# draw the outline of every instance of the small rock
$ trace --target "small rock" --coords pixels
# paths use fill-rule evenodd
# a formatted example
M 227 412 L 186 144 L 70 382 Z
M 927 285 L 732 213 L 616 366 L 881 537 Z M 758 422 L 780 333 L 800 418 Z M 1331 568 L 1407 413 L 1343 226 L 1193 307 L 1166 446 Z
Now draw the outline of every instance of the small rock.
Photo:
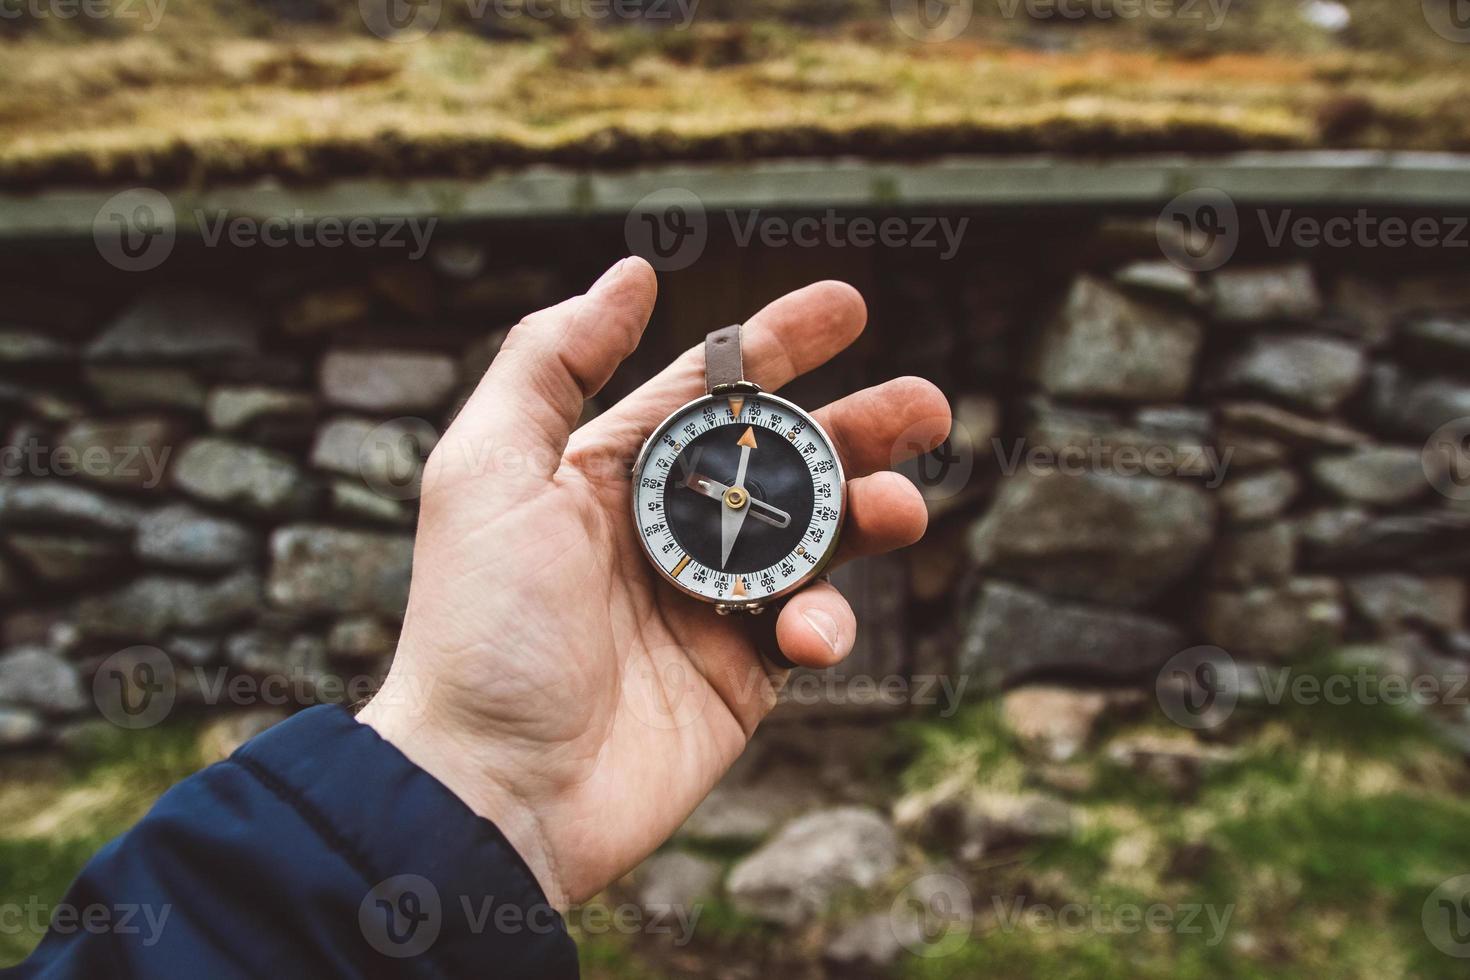
M 271 707 L 229 712 L 211 720 L 202 728 L 198 736 L 198 748 L 201 765 L 207 766 L 227 759 L 248 741 L 289 717 L 283 709 Z
M 398 631 L 385 625 L 381 620 L 368 616 L 343 618 L 332 625 L 327 642 L 328 652 L 334 656 L 355 659 L 376 659 L 392 656 L 395 652 L 398 640 Z
M 727 880 L 727 890 L 739 912 L 784 925 L 797 925 L 812 915 L 824 912 L 837 894 L 845 890 L 872 888 L 897 867 L 901 845 L 892 827 L 874 810 L 863 807 L 842 807 L 811 813 L 785 826 L 776 837 L 737 864 Z
M 1314 448 L 1352 448 L 1366 443 L 1369 438 L 1366 434 L 1331 420 L 1313 419 L 1264 402 L 1250 401 L 1246 402 L 1225 402 L 1218 408 L 1222 421 L 1243 430 L 1256 432 L 1295 446 Z
M 89 704 L 76 669 L 56 654 L 42 647 L 18 647 L 0 656 L 0 703 L 33 709 L 51 715 L 73 713 L 81 710 Z
M 868 969 L 880 970 L 893 964 L 906 948 L 922 949 L 924 941 L 920 919 L 917 915 L 910 919 L 897 919 L 889 913 L 871 913 L 845 926 L 828 944 L 824 952 L 824 960 L 844 971 Z
M 1334 285 L 1332 293 L 1332 309 L 1338 322 L 1345 321 L 1352 325 L 1354 335 L 1372 349 L 1382 347 L 1392 340 L 1396 311 L 1391 289 L 1386 284 L 1350 276 L 1340 276 Z
M 1291 453 L 1287 445 L 1277 440 L 1230 425 L 1224 425 L 1220 429 L 1216 438 L 1217 454 L 1223 466 L 1239 470 L 1247 470 L 1280 466 L 1291 458 Z
M 1015 689 L 1005 694 L 1002 703 L 1002 717 L 1012 732 L 1028 748 L 1044 758 L 1058 762 L 1070 760 L 1085 747 L 1096 724 L 1109 705 L 1108 696 L 1103 692 L 1037 685 Z
M 272 601 L 289 610 L 343 614 L 356 612 L 377 613 L 400 620 L 406 605 L 414 542 L 410 535 L 340 529 L 321 525 L 294 525 L 278 529 L 271 537 L 271 569 L 267 591 Z
M 1227 361 L 1221 373 L 1221 381 L 1227 388 L 1257 391 L 1325 413 L 1331 411 L 1356 389 L 1362 379 L 1366 365 L 1364 354 L 1358 347 L 1338 339 L 1309 335 L 1259 335 L 1252 339 L 1245 348 Z
M 33 712 L 16 708 L 0 707 L 0 749 L 19 748 L 35 744 L 44 740 L 46 735 L 46 725 L 39 715 Z
M 1226 482 L 1218 494 L 1219 502 L 1228 520 L 1236 524 L 1254 523 L 1273 519 L 1281 515 L 1296 496 L 1300 488 L 1300 481 L 1294 472 L 1283 468 L 1259 472 L 1237 477 Z
M 1346 580 L 1348 598 L 1354 610 L 1377 629 L 1380 635 L 1401 632 L 1404 628 L 1426 625 L 1445 632 L 1454 632 L 1462 627 L 1466 605 L 1466 583 L 1462 578 L 1449 576 L 1423 577 L 1400 573 L 1379 573 L 1351 577 Z
M 1313 318 L 1321 309 L 1322 301 L 1310 268 L 1303 263 L 1279 267 L 1253 268 L 1228 268 L 1217 271 L 1212 278 L 1213 314 L 1219 321 L 1241 323 L 1259 323 L 1274 320 L 1300 320 Z
M 966 862 L 975 862 L 996 849 L 1026 844 L 1039 840 L 1069 836 L 1076 821 L 1072 807 L 1056 797 L 1032 791 L 1016 793 L 974 790 L 957 784 L 942 784 L 930 790 L 905 797 L 895 806 L 895 821 L 900 828 L 935 846 L 944 848 Z
M 636 873 L 638 902 L 647 911 L 662 912 L 672 909 L 691 909 L 717 892 L 722 871 L 721 866 L 713 861 L 680 851 L 672 851 L 654 855 L 643 863 Z
M 206 404 L 206 415 L 212 428 L 226 432 L 244 431 L 261 421 L 303 423 L 308 422 L 316 413 L 315 398 L 309 393 L 292 390 L 249 385 L 245 386 L 221 386 L 210 390 Z
M 1452 363 L 1463 364 L 1470 362 L 1470 316 L 1460 315 L 1422 316 L 1409 321 L 1403 327 L 1402 338 L 1406 345 L 1421 353 L 1427 359 L 1444 359 Z
M 254 533 L 244 524 L 210 515 L 188 504 L 179 503 L 167 505 L 149 513 L 140 522 L 134 546 L 138 557 L 148 563 L 189 569 L 206 570 L 227 568 L 251 562 L 258 550 Z
M 1373 518 L 1365 509 L 1355 507 L 1318 508 L 1295 520 L 1299 538 L 1310 556 L 1325 550 L 1329 551 L 1340 547 L 1350 540 Z
M 59 436 L 52 458 L 52 468 L 64 476 L 60 454 L 66 454 L 68 470 L 73 469 L 78 477 L 104 484 L 134 489 L 157 489 L 163 482 L 166 469 L 180 435 L 179 427 L 167 420 L 155 416 L 111 421 L 81 420 L 66 427 Z
M 1126 475 L 1175 476 L 1207 476 L 1218 480 L 1222 469 L 1210 439 L 1210 424 L 1208 414 L 1181 407 L 1156 407 L 1139 410 L 1132 425 L 1122 423 L 1108 413 L 1059 407 L 1040 399 L 1030 404 L 1034 419 L 1027 433 L 1028 449 L 1044 448 L 1056 454 L 1058 469 L 1078 463 L 1089 468 Z
M 678 833 L 681 839 L 710 844 L 747 843 L 762 840 L 784 822 L 823 804 L 823 797 L 810 780 L 774 772 L 752 782 L 735 782 L 728 778 L 717 785 L 686 820 Z
M 1343 528 L 1332 538 L 1313 542 L 1307 553 L 1308 563 L 1316 567 L 1369 569 L 1391 567 L 1430 572 L 1470 569 L 1470 511 L 1427 510 L 1414 513 L 1372 516 Z
M 248 358 L 256 354 L 263 322 L 255 311 L 226 296 L 190 288 L 156 289 L 145 294 L 103 330 L 100 336 L 89 345 L 85 354 L 92 360 L 190 359 L 235 356 Z
M 1288 522 L 1275 522 L 1261 526 L 1232 529 L 1220 538 L 1213 553 L 1210 568 L 1212 580 L 1223 585 L 1239 587 L 1276 583 L 1287 579 L 1296 565 L 1296 527 Z
M 21 364 L 56 363 L 68 360 L 75 356 L 75 352 L 70 345 L 41 333 L 16 329 L 0 328 L 0 363 Z
M 371 298 L 365 289 L 352 286 L 321 288 L 303 295 L 283 309 L 281 313 L 282 328 L 287 334 L 295 336 L 308 336 L 325 332 L 364 319 L 371 311 Z
M 39 533 L 17 533 L 6 536 L 6 543 L 40 582 L 54 586 L 72 586 L 110 574 L 126 558 L 128 551 L 125 543 L 116 539 L 99 539 Z
M 1200 300 L 1202 295 L 1196 275 L 1167 260 L 1134 262 L 1114 272 L 1113 279 L 1120 286 L 1177 297 L 1193 302 Z
M 454 360 L 443 354 L 413 351 L 335 350 L 326 355 L 321 370 L 321 387 L 326 400 L 335 405 L 379 412 L 410 411 L 430 411 L 444 405 L 453 393 L 458 381 L 458 374 Z
M 1348 454 L 1318 458 L 1312 465 L 1312 475 L 1319 486 L 1346 502 L 1384 506 L 1394 506 L 1408 503 L 1427 494 L 1431 489 L 1420 450 L 1404 447 L 1379 446 L 1360 449 Z
M 972 611 L 959 654 L 959 669 L 992 689 L 1035 674 L 1077 672 L 1097 676 L 1134 677 L 1154 671 L 1185 645 L 1183 635 L 1170 624 L 1153 618 L 1110 608 L 1064 603 L 1001 582 L 986 583 Z
M 1203 489 L 1183 482 L 1089 471 L 1074 475 L 1054 470 L 1027 470 L 1003 479 L 994 504 L 970 534 L 971 554 L 977 565 L 997 575 L 1017 579 L 1053 594 L 1132 606 L 1149 602 L 1183 577 L 1205 553 L 1215 529 L 1215 502 Z
M 302 691 L 308 691 L 327 670 L 325 645 L 320 637 L 305 633 L 287 637 L 257 628 L 229 635 L 224 644 L 225 657 L 230 666 L 245 673 L 263 677 L 283 678 L 289 681 L 299 681 L 306 685 Z
M 1036 359 L 1035 379 L 1053 396 L 1112 398 L 1139 401 L 1176 399 L 1187 392 L 1203 333 L 1192 318 L 1169 309 L 1143 304 L 1093 277 L 1083 276 L 1074 283 L 1062 310 L 1043 330 Z
M 206 390 L 189 370 L 172 367 L 89 365 L 84 370 L 84 379 L 106 409 L 126 411 L 145 408 L 179 408 L 192 411 L 202 409 L 206 399 Z
M 357 418 L 339 417 L 328 421 L 318 432 L 311 456 L 312 466 L 359 479 L 369 487 L 390 489 L 395 498 L 401 493 L 406 495 L 405 499 L 417 496 L 414 490 L 421 479 L 425 461 L 437 441 L 437 434 L 433 428 L 420 420 L 402 419 L 379 423 Z
M 190 666 L 204 666 L 217 661 L 222 649 L 222 638 L 211 635 L 175 635 L 166 638 L 161 645 L 166 652 L 174 658 Z
M 1154 777 L 1177 791 L 1187 791 L 1197 786 L 1200 777 L 1212 769 L 1235 760 L 1239 752 L 1226 746 L 1206 745 L 1187 735 L 1167 736 L 1151 734 L 1118 737 L 1106 747 L 1106 754 L 1110 761 Z
M 119 533 L 130 532 L 136 528 L 144 510 L 135 504 L 107 497 L 97 492 L 64 480 L 46 480 L 8 480 L 0 483 L 0 525 L 8 527 L 72 527 Z
M 1417 442 L 1426 439 L 1440 427 L 1452 421 L 1470 416 L 1470 386 L 1447 378 L 1414 379 L 1404 375 L 1396 366 L 1381 364 L 1373 367 L 1370 404 L 1376 422 L 1389 432 Z
M 1233 656 L 1285 659 L 1306 655 L 1321 644 L 1341 640 L 1346 618 L 1340 583 L 1331 578 L 1299 577 L 1275 586 L 1261 586 L 1242 592 L 1210 592 L 1206 597 L 1201 627 L 1207 641 L 1224 649 Z
M 333 480 L 329 489 L 329 506 L 333 514 L 342 517 L 401 527 L 412 526 L 415 520 L 415 512 L 403 502 L 384 496 L 359 481 L 343 480 Z
M 230 625 L 256 610 L 261 605 L 261 582 L 254 572 L 243 571 L 209 584 L 165 575 L 145 575 L 110 593 L 85 598 L 77 602 L 73 616 L 84 635 L 154 642 L 175 631 L 208 630 Z
M 204 501 L 269 516 L 289 515 L 304 510 L 309 500 L 311 489 L 301 471 L 289 457 L 276 452 L 215 437 L 204 437 L 192 441 L 185 446 L 175 463 L 173 481 L 184 492 Z

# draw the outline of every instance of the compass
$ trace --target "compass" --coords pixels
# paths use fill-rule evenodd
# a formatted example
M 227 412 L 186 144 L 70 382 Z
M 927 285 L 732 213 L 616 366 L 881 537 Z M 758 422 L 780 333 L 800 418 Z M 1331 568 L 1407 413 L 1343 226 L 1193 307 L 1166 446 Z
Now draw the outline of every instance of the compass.
M 834 553 L 845 511 L 845 486 L 841 464 L 830 439 L 811 415 L 790 401 L 767 393 L 743 377 L 739 324 L 710 333 L 705 343 L 707 394 L 680 407 L 657 427 L 644 444 L 633 470 L 633 515 L 643 549 L 660 576 L 682 592 L 715 605 L 720 614 L 763 612 L 820 576 Z

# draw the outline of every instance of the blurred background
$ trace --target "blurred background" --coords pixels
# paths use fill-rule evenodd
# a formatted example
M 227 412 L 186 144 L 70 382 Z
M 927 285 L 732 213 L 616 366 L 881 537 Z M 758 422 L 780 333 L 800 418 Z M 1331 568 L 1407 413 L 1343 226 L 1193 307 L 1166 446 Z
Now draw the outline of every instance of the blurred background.
M 843 668 L 796 676 L 748 754 L 664 850 L 569 919 L 588 977 L 1463 977 L 1470 952 L 1470 634 L 1465 623 L 1470 530 L 1470 15 L 1454 0 L 255 0 L 0 0 L 0 967 L 30 951 L 79 866 L 173 783 L 308 704 L 368 698 L 392 656 L 408 585 L 419 470 L 434 442 L 521 315 L 581 291 L 615 259 L 637 252 L 660 269 L 660 300 L 646 339 L 588 411 L 610 404 L 707 332 L 819 277 L 853 282 L 871 310 L 862 340 L 789 391 L 805 406 L 905 373 L 939 383 L 957 409 L 951 441 L 905 470 L 930 501 L 930 534 L 915 548 L 838 573 L 861 618 L 859 649 Z

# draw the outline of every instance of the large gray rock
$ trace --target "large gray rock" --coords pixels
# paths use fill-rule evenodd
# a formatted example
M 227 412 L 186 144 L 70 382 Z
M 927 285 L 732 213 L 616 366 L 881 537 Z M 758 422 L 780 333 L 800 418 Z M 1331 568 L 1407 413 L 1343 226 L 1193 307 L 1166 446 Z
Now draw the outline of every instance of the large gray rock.
M 1033 452 L 1040 447 L 1056 454 L 1061 466 L 1079 464 L 1089 468 L 1136 475 L 1206 477 L 1207 484 L 1222 477 L 1224 468 L 1210 439 L 1211 423 L 1206 412 L 1178 406 L 1145 408 L 1136 413 L 1131 422 L 1123 422 L 1106 412 L 1060 407 L 1039 398 L 1031 403 L 1032 421 L 1027 433 L 1027 449 Z
M 1203 333 L 1193 318 L 1169 309 L 1145 304 L 1094 278 L 1083 275 L 1073 285 L 1062 310 L 1043 329 L 1036 356 L 1035 378 L 1044 389 L 1057 396 L 1115 398 L 1135 401 L 1172 400 L 1187 392 Z
M 1182 634 L 1169 624 L 1150 617 L 1109 608 L 1062 602 L 1003 583 L 987 582 L 971 612 L 959 652 L 959 669 L 986 687 L 997 688 L 1031 676 L 1068 673 L 1129 678 L 1151 672 L 1187 645 Z
M 257 311 L 228 296 L 192 288 L 166 288 L 147 292 L 110 324 L 88 347 L 86 353 L 93 360 L 197 359 L 235 356 L 248 357 L 256 353 L 263 322 Z
M 737 909 L 753 917 L 793 926 L 826 910 L 839 892 L 873 887 L 897 867 L 900 853 L 899 839 L 890 824 L 874 810 L 863 807 L 841 807 L 812 813 L 785 826 L 776 837 L 737 864 L 727 880 L 727 890 Z
M 321 388 L 327 401 L 335 405 L 378 412 L 413 411 L 431 411 L 446 404 L 458 383 L 458 372 L 454 359 L 446 355 L 432 352 L 376 350 L 333 350 L 324 359 L 321 370 Z
M 23 709 L 0 706 L 0 749 L 17 748 L 37 744 L 45 739 L 47 730 L 45 722 L 37 713 Z
M 1276 522 L 1258 526 L 1233 529 L 1222 535 L 1212 555 L 1210 569 L 1212 580 L 1223 585 L 1240 587 L 1279 582 L 1289 577 L 1295 566 L 1297 537 L 1295 525 L 1287 522 Z
M 209 630 L 230 625 L 254 612 L 261 604 L 261 581 L 253 571 L 242 571 L 217 581 L 208 583 L 167 575 L 145 575 L 110 593 L 84 598 L 76 604 L 73 618 L 84 635 L 143 641 L 156 641 L 175 631 Z
M 400 419 L 381 423 L 359 418 L 339 417 L 329 421 L 319 429 L 311 456 L 312 465 L 318 468 L 361 479 L 368 487 L 388 489 L 392 499 L 416 496 L 412 489 L 419 483 L 427 456 L 437 442 L 437 432 L 421 421 Z
M 1310 544 L 1305 556 L 1312 567 L 1370 569 L 1392 568 L 1432 572 L 1470 569 L 1470 511 L 1426 510 L 1413 513 L 1369 517 L 1345 524 L 1334 534 L 1302 538 Z
M 179 454 L 174 466 L 173 481 L 178 488 L 200 500 L 257 514 L 275 516 L 294 514 L 304 510 L 310 500 L 311 487 L 296 464 L 288 457 L 280 453 L 220 438 L 206 437 L 190 441 Z
M 1356 389 L 1362 379 L 1366 366 L 1365 356 L 1357 346 L 1338 339 L 1304 334 L 1282 335 L 1263 334 L 1255 337 L 1240 351 L 1227 361 L 1221 372 L 1221 380 L 1225 387 L 1260 392 L 1324 413 L 1331 411 Z
M 19 647 L 0 656 L 0 703 L 29 708 L 48 714 L 62 714 L 80 711 L 88 702 L 76 669 L 56 654 L 41 647 Z
M 1206 597 L 1201 626 L 1206 641 L 1224 649 L 1233 656 L 1282 659 L 1307 656 L 1320 646 L 1341 640 L 1346 617 L 1340 582 L 1330 578 L 1302 577 L 1274 586 L 1261 586 L 1242 592 L 1211 592 Z
M 222 385 L 210 390 L 206 404 L 206 415 L 212 428 L 226 432 L 236 432 L 245 430 L 262 421 L 306 422 L 316 414 L 316 402 L 314 396 L 306 392 L 255 385 Z
M 672 909 L 691 909 L 717 893 L 722 869 L 718 863 L 686 852 L 672 851 L 654 855 L 640 866 L 636 874 L 638 900 L 641 907 L 649 911 L 660 912 Z
M 66 480 L 52 479 L 48 480 L 0 480 L 0 527 L 72 527 L 119 533 L 130 532 L 136 527 L 144 511 L 136 504 L 109 497 Z
M 271 537 L 271 567 L 267 592 L 273 602 L 287 609 L 304 612 L 376 613 L 400 619 L 406 606 L 412 559 L 413 540 L 411 535 L 350 530 L 319 525 L 294 525 L 278 529 Z
M 135 489 L 156 489 L 163 483 L 169 461 L 175 450 L 180 434 L 178 426 L 166 419 L 157 416 L 102 421 L 87 419 L 76 422 L 64 429 L 57 439 L 57 453 L 67 453 L 67 466 L 74 469 L 78 477 L 104 484 Z M 52 467 L 61 473 L 60 456 L 53 454 Z
M 1294 320 L 1309 319 L 1321 311 L 1322 301 L 1310 268 L 1303 263 L 1277 267 L 1241 268 L 1228 267 L 1215 272 L 1212 278 L 1213 312 L 1216 319 L 1227 322 L 1254 323 L 1276 320 Z
M 1335 421 L 1310 418 L 1261 401 L 1229 401 L 1220 405 L 1218 410 L 1223 423 L 1244 431 L 1255 432 L 1291 445 L 1312 448 L 1351 448 L 1365 443 L 1370 439 L 1366 434 Z
M 41 583 L 56 586 L 71 586 L 113 573 L 128 554 L 127 545 L 123 539 L 27 532 L 6 535 L 6 543 L 9 548 Z
M 1272 519 L 1282 514 L 1300 490 L 1300 481 L 1294 472 L 1286 469 L 1273 469 L 1245 475 L 1227 481 L 1218 495 L 1219 502 L 1228 520 L 1236 524 L 1255 523 Z
M 1349 454 L 1319 457 L 1312 463 L 1312 474 L 1316 484 L 1345 502 L 1384 506 L 1394 506 L 1408 503 L 1427 494 L 1431 489 L 1420 450 L 1404 447 L 1378 446 L 1362 448 Z
M 138 557 L 148 563 L 189 569 L 204 570 L 227 568 L 251 562 L 257 550 L 257 542 L 251 530 L 241 523 L 208 514 L 188 504 L 180 503 L 165 506 L 149 513 L 140 522 L 134 546 Z
M 1381 363 L 1373 368 L 1370 402 L 1375 421 L 1389 432 L 1416 441 L 1424 440 L 1443 425 L 1470 415 L 1470 384 L 1443 378 L 1415 379 L 1394 366 Z
M 206 398 L 206 390 L 190 371 L 184 368 L 141 365 L 88 365 L 84 370 L 85 380 L 105 409 L 127 411 L 144 408 L 177 408 L 194 411 L 203 408 Z
M 1029 583 L 1049 593 L 1127 605 L 1147 603 L 1183 577 L 1202 556 L 1214 533 L 1215 505 L 1206 491 L 1179 481 L 1093 472 L 1070 476 L 1054 470 L 1026 470 L 1004 480 L 993 506 L 971 534 L 971 551 L 977 563 L 992 573 Z
M 1466 604 L 1466 584 L 1463 578 L 1451 576 L 1424 577 L 1392 572 L 1356 576 L 1346 579 L 1347 595 L 1354 611 L 1374 626 L 1382 636 L 1401 633 L 1404 628 L 1425 625 L 1450 633 L 1460 629 L 1463 624 Z

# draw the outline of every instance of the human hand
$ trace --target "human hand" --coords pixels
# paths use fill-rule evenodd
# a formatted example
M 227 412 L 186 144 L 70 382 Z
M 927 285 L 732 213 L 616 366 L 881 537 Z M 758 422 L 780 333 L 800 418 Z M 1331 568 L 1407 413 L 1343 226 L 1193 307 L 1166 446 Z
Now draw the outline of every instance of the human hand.
M 557 907 L 587 899 L 654 850 L 679 826 L 736 758 L 776 699 L 786 673 L 758 657 L 743 616 L 717 616 L 713 607 L 665 587 L 643 556 L 631 516 L 628 468 L 646 436 L 675 408 L 704 393 L 702 349 L 692 349 L 629 396 L 574 432 L 585 399 L 596 393 L 637 345 L 657 296 L 654 272 L 642 259 L 628 258 L 615 265 L 585 294 L 529 316 L 512 330 L 492 366 L 431 455 L 425 473 L 410 597 L 397 653 L 380 693 L 358 716 L 502 830 Z M 843 398 L 813 413 L 834 442 L 847 476 L 848 511 L 836 563 L 916 542 L 927 524 L 923 498 L 904 477 L 888 471 L 899 436 L 917 431 L 930 449 L 949 433 L 949 405 L 929 381 L 904 377 Z M 823 282 L 789 293 L 746 321 L 743 346 L 747 377 L 771 392 L 845 349 L 863 329 L 867 313 L 859 293 L 843 283 Z M 793 663 L 823 669 L 851 651 L 857 626 L 850 606 L 830 583 L 818 582 L 795 594 L 780 612 L 775 637 Z

